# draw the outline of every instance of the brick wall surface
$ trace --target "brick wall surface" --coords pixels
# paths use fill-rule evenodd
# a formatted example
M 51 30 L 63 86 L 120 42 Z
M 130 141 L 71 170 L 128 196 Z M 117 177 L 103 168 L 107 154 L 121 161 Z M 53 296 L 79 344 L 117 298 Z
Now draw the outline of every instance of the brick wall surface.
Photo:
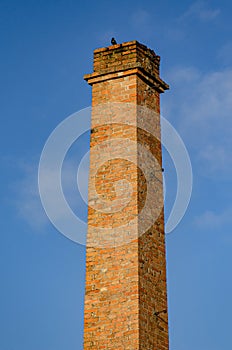
M 121 349 L 146 350 L 151 349 L 168 350 L 168 324 L 167 313 L 159 312 L 167 309 L 166 268 L 163 205 L 162 162 L 160 135 L 160 103 L 159 94 L 169 87 L 159 78 L 159 66 L 160 58 L 151 50 L 135 41 L 94 50 L 94 72 L 84 77 L 92 87 L 92 123 L 90 151 L 89 198 L 87 243 L 86 254 L 86 279 L 84 329 L 84 349 Z

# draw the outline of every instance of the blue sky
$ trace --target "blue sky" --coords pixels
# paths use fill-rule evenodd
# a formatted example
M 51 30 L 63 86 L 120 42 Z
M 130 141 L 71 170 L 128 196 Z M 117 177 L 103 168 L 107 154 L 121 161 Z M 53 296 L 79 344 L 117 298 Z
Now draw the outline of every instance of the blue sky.
M 112 35 L 120 42 L 138 40 L 156 51 L 161 57 L 161 77 L 170 84 L 171 89 L 162 96 L 162 113 L 179 132 L 189 152 L 193 168 L 193 189 L 192 198 L 187 212 L 179 226 L 167 237 L 167 254 L 170 331 L 170 350 L 219 350 L 231 348 L 232 281 L 231 277 L 232 249 L 232 199 L 231 188 L 232 182 L 231 139 L 232 127 L 231 113 L 232 101 L 232 34 L 231 22 L 232 4 L 228 1 L 187 1 L 181 2 L 165 1 L 100 1 L 96 2 L 52 1 L 0 1 L 0 32 L 1 42 L 0 75 L 1 103 L 0 107 L 1 127 L 1 220 L 0 268 L 1 274 L 0 303 L 0 349 L 5 350 L 47 350 L 82 349 L 85 248 L 65 238 L 48 221 L 39 200 L 37 185 L 37 170 L 40 154 L 47 138 L 54 128 L 70 114 L 90 105 L 91 101 L 91 89 L 83 79 L 83 75 L 92 71 L 92 52 L 95 48 L 109 45 Z M 86 206 L 78 196 L 75 184 L 75 163 L 88 149 L 89 136 L 87 132 L 72 148 L 65 164 L 64 189 L 76 211 L 82 218 L 86 219 Z M 164 152 L 165 179 L 167 186 L 166 216 L 170 211 L 175 194 L 175 172 L 169 156 Z M 83 186 L 86 186 L 87 172 L 83 178 Z

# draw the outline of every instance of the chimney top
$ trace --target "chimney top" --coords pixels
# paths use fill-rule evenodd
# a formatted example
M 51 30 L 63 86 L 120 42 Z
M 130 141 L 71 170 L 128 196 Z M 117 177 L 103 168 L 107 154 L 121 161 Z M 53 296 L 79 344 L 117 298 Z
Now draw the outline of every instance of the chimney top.
M 137 74 L 151 86 L 152 86 L 161 93 L 170 88 L 159 76 L 160 57 L 151 49 L 135 40 L 119 44 L 117 44 L 102 48 L 94 49 L 94 73 L 85 75 L 84 79 L 91 85 L 97 82 L 107 80 L 109 79 L 109 73 L 113 79 L 125 75 Z

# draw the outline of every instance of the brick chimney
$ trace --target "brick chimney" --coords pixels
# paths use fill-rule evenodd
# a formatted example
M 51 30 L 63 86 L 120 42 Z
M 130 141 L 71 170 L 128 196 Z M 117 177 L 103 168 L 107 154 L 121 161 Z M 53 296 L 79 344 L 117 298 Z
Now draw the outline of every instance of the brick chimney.
M 86 256 L 86 280 L 84 326 L 84 349 L 168 350 L 168 328 L 165 243 L 164 226 L 161 143 L 160 138 L 160 94 L 170 87 L 159 76 L 160 57 L 151 50 L 136 41 L 132 41 L 94 50 L 94 72 L 83 77 L 92 87 L 92 124 L 90 146 L 90 163 L 88 225 Z

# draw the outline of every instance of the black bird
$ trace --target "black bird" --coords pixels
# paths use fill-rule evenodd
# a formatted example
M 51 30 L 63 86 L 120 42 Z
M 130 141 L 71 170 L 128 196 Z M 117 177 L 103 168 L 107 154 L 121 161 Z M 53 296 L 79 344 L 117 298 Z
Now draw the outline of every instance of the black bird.
M 114 37 L 111 39 L 111 44 L 114 45 L 118 44 L 117 43 Z

